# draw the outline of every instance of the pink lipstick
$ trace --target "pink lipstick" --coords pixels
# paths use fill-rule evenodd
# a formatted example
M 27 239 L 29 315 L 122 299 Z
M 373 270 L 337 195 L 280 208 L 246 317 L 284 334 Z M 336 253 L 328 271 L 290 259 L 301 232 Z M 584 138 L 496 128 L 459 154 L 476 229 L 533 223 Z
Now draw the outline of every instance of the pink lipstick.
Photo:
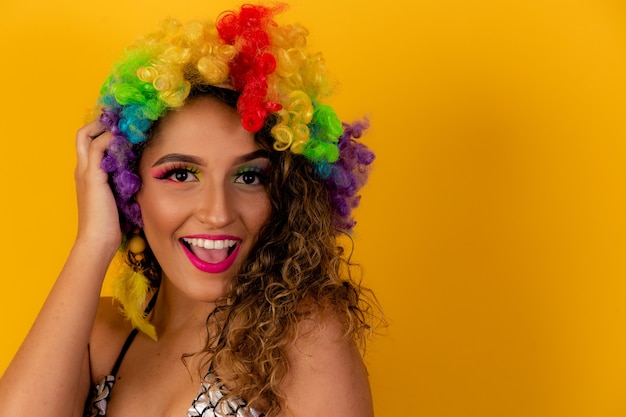
M 192 264 L 201 271 L 208 273 L 220 273 L 225 271 L 231 267 L 237 257 L 240 247 L 240 240 L 233 236 L 220 235 L 216 236 L 197 235 L 181 238 L 180 243 L 185 253 Z

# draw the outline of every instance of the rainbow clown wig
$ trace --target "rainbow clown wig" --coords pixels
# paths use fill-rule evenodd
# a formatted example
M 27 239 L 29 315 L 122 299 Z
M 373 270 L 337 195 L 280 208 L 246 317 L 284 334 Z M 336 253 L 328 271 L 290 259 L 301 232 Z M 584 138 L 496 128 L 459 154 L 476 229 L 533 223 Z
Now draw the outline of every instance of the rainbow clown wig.
M 124 233 L 142 225 L 140 209 L 134 197 L 142 184 L 136 170 L 140 149 L 148 138 L 152 125 L 169 111 L 180 108 L 184 105 L 192 89 L 210 86 L 230 88 L 239 93 L 237 107 L 244 128 L 252 133 L 261 130 L 270 116 L 276 121 L 271 129 L 274 150 L 301 154 L 310 162 L 328 187 L 334 214 L 334 223 L 338 231 L 350 231 L 355 223 L 350 213 L 359 201 L 358 191 L 366 180 L 367 168 L 374 159 L 374 154 L 364 145 L 355 141 L 367 126 L 367 121 L 350 124 L 342 123 L 332 108 L 322 100 L 331 93 L 321 54 L 307 51 L 307 29 L 297 25 L 278 25 L 273 18 L 286 7 L 282 5 L 272 7 L 245 5 L 237 12 L 225 12 L 214 22 L 191 22 L 183 25 L 174 20 L 165 21 L 157 32 L 141 38 L 129 47 L 102 86 L 98 105 L 101 110 L 100 120 L 115 137 L 101 165 L 110 175 Z

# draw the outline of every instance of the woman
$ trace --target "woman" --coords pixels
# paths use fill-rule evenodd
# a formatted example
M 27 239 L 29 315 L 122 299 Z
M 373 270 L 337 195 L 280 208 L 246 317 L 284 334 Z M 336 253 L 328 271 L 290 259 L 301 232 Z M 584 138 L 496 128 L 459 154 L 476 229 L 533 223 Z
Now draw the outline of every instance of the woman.
M 30 332 L 0 383 L 1 417 L 45 412 L 46 416 L 209 416 L 265 416 L 373 415 L 367 375 L 357 345 L 371 326 L 371 305 L 350 277 L 351 266 L 336 238 L 353 228 L 352 211 L 374 154 L 354 140 L 365 126 L 341 124 L 332 109 L 321 101 L 329 91 L 321 57 L 306 50 L 306 30 L 298 26 L 279 26 L 273 18 L 283 7 L 245 6 L 237 12 L 224 13 L 215 24 L 166 22 L 159 32 L 145 37 L 129 48 L 101 89 L 100 118 L 78 131 L 76 178 L 79 213 L 78 235 L 65 266 Z M 99 298 L 102 282 L 111 262 L 119 266 L 114 299 Z

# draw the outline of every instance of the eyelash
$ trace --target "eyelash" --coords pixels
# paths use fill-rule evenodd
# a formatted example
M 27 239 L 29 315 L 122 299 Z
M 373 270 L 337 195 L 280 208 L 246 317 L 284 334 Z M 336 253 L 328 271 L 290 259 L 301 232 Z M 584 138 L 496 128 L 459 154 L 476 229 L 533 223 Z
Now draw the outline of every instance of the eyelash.
M 175 182 L 189 182 L 185 180 L 172 179 L 172 176 L 182 173 L 191 174 L 195 177 L 197 177 L 200 171 L 195 167 L 182 164 L 174 164 L 169 166 L 165 167 L 159 172 L 154 175 L 155 178 L 162 180 L 169 180 Z

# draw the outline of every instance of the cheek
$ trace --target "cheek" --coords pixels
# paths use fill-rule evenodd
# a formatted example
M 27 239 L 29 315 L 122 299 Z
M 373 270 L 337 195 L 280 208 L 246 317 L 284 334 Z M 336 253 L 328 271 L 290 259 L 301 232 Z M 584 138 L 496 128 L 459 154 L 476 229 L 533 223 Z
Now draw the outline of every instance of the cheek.
M 170 201 L 167 196 L 161 196 L 149 187 L 144 187 L 137 195 L 136 199 L 140 207 L 144 224 L 144 228 L 166 228 L 174 223 L 181 214 L 183 207 L 178 201 Z
M 260 199 L 254 206 L 256 210 L 255 211 L 254 217 L 256 220 L 255 222 L 257 231 L 268 221 L 271 215 L 272 210 L 270 201 L 268 196 L 263 197 L 265 198 Z

